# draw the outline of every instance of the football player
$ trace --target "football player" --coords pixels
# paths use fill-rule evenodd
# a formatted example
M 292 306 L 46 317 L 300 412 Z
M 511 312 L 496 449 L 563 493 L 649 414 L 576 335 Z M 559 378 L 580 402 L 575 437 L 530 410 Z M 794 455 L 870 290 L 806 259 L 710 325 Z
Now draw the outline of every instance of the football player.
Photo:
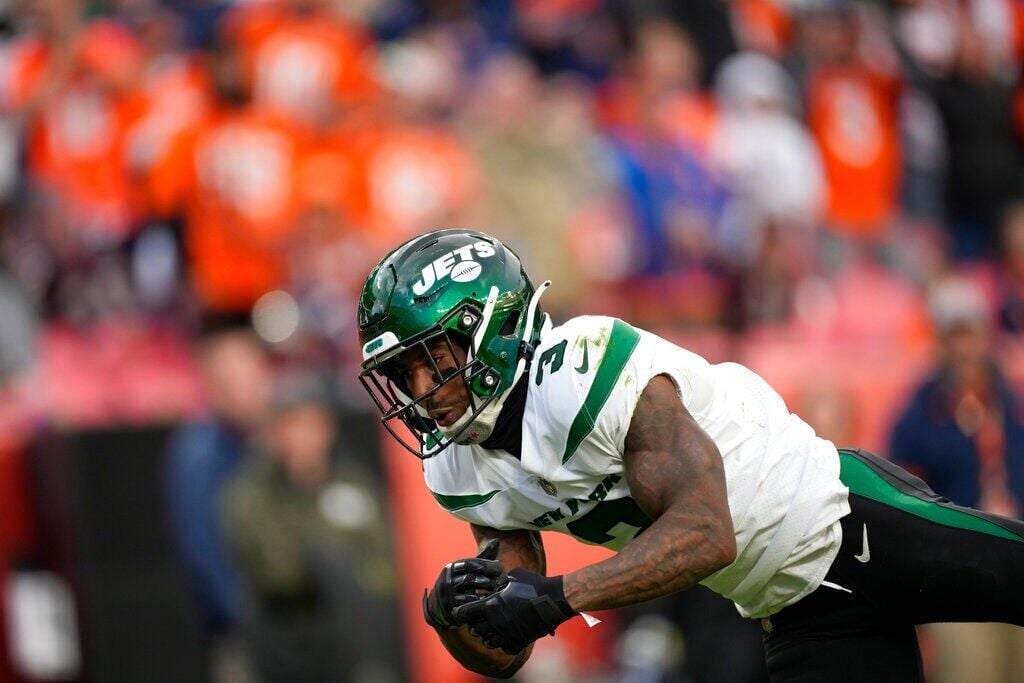
M 474 672 L 509 678 L 527 661 L 534 641 L 582 612 L 623 607 L 702 584 L 734 601 L 742 616 L 761 619 L 769 671 L 773 681 L 922 681 L 914 624 L 935 621 L 1004 621 L 1024 626 L 1024 523 L 953 505 L 893 464 L 860 450 L 838 450 L 787 409 L 779 395 L 759 376 L 737 363 L 715 364 L 618 319 L 584 316 L 554 327 L 538 303 L 548 281 L 535 289 L 514 252 L 482 232 L 443 230 L 413 238 L 385 257 L 370 274 L 360 300 L 358 323 L 364 360 L 361 379 L 383 412 L 383 423 L 422 462 L 427 486 L 442 508 L 471 525 L 479 555 L 449 563 L 424 598 L 424 616 L 456 659 Z M 541 531 L 558 531 L 618 551 L 613 557 L 562 576 L 546 576 Z

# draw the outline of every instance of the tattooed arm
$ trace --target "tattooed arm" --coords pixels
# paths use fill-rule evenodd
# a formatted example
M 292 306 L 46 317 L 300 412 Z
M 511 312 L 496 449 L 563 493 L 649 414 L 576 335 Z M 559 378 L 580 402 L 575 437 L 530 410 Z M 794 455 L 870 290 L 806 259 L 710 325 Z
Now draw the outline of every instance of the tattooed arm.
M 470 634 L 467 626 L 463 625 L 455 630 L 437 629 L 441 641 L 452 656 L 469 670 L 494 678 L 509 678 L 517 672 L 530 656 L 533 646 L 528 646 L 516 655 L 509 655 L 499 649 L 489 649 L 477 638 Z M 546 560 L 539 532 L 525 530 L 505 531 L 474 525 L 470 525 L 480 550 L 492 539 L 497 538 L 500 542 L 497 558 L 507 571 L 518 566 L 543 575 L 546 570 Z
M 634 604 L 689 588 L 707 576 L 733 562 L 736 556 L 735 538 L 727 497 L 723 464 L 717 447 L 684 407 L 674 384 L 668 377 L 659 374 L 649 382 L 636 406 L 625 441 L 624 460 L 626 478 L 633 498 L 654 523 L 616 556 L 564 576 L 564 594 L 570 605 L 578 611 L 610 609 Z

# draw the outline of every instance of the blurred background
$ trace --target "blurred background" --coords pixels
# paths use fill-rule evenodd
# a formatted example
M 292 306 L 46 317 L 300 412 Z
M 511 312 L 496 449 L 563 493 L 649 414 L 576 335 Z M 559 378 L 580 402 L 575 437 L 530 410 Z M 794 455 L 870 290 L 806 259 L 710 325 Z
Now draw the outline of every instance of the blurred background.
M 419 595 L 444 563 L 473 551 L 469 529 L 447 517 L 427 495 L 417 462 L 385 440 L 356 375 L 355 296 L 374 262 L 406 238 L 440 226 L 468 226 L 494 234 L 518 251 L 535 281 L 555 281 L 543 303 L 557 322 L 580 313 L 617 315 L 716 361 L 737 360 L 760 372 L 827 439 L 891 456 L 955 502 L 1020 517 L 1024 501 L 1024 147 L 1024 2 L 1017 0 L 268 0 L 0 0 L 0 682 L 475 681 L 449 658 L 419 616 Z M 604 617 L 592 631 L 576 620 L 541 642 L 520 681 L 764 681 L 759 628 L 715 596 L 698 590 Z M 920 631 L 929 681 L 1024 681 L 1024 639 L 1019 628 L 977 625 L 929 627 Z M 570 571 L 604 552 L 548 538 L 551 571 Z

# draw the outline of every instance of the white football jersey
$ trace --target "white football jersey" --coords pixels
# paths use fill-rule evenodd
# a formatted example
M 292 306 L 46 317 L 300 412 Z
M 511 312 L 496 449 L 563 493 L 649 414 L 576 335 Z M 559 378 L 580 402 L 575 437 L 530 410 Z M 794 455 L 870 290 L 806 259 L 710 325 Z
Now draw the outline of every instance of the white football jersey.
M 622 460 L 625 439 L 638 399 L 651 378 L 662 373 L 673 378 L 685 407 L 716 444 L 723 458 L 731 514 L 736 535 L 737 559 L 701 583 L 734 601 L 744 617 L 770 616 L 819 587 L 842 542 L 839 519 L 849 512 L 847 488 L 840 482 L 838 453 L 832 443 L 818 438 L 807 424 L 789 412 L 780 396 L 756 374 L 737 363 L 710 364 L 701 357 L 614 318 L 586 316 L 546 330 L 529 371 L 520 460 L 503 451 L 456 444 L 424 462 L 425 482 L 437 501 L 452 514 L 470 523 L 501 529 L 527 529 L 569 533 L 584 542 L 603 545 L 617 551 L 652 523 L 630 496 Z

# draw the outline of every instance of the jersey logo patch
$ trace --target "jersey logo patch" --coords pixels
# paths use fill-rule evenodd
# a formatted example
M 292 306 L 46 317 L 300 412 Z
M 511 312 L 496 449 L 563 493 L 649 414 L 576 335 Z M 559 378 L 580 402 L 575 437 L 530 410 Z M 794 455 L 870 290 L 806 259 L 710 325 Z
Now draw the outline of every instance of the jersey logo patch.
M 545 479 L 541 478 L 538 480 L 542 489 L 550 496 L 554 496 L 557 494 L 557 490 L 555 486 L 550 482 Z
M 583 347 L 583 358 L 579 367 L 574 368 L 578 373 L 582 374 L 586 374 L 589 369 L 589 359 L 588 352 L 589 346 L 584 340 Z

